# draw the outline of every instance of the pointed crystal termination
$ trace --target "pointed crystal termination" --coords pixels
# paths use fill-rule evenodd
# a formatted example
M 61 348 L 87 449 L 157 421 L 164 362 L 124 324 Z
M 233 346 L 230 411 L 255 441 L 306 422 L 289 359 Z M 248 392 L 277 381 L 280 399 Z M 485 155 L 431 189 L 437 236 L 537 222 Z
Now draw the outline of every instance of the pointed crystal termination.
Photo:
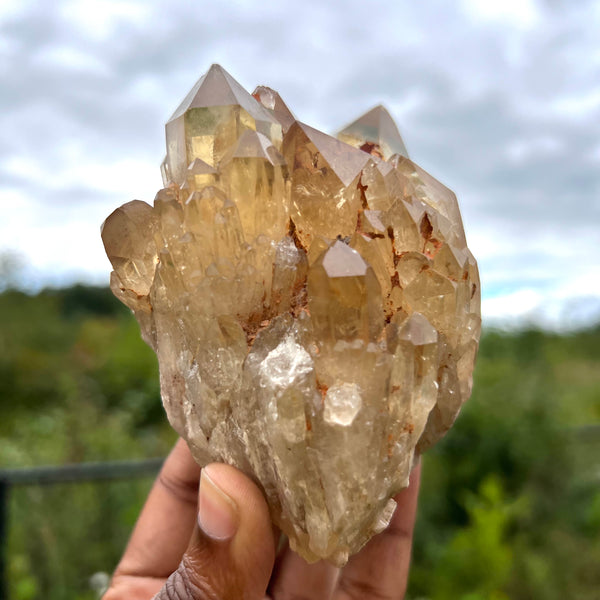
M 341 241 L 335 241 L 308 270 L 308 301 L 316 337 L 320 340 L 334 344 L 339 340 L 362 340 L 366 343 L 376 340 L 383 328 L 383 315 L 381 303 L 381 290 L 374 272 L 357 251 Z
M 258 86 L 251 95 L 273 114 L 274 117 L 282 124 L 284 135 L 296 119 L 277 91 L 265 86 Z
M 417 198 L 422 202 L 432 208 L 434 212 L 446 218 L 451 226 L 452 231 L 446 232 L 453 243 L 460 247 L 466 247 L 466 242 L 462 219 L 456 196 L 453 192 L 415 163 L 405 156 L 397 155 L 391 157 L 389 164 L 393 165 L 403 187 L 405 194 Z
M 160 168 L 165 188 L 157 193 L 153 206 L 135 200 L 114 211 L 103 225 L 102 238 L 113 268 L 110 289 L 136 314 L 144 339 L 156 352 L 159 362 L 162 400 L 171 425 L 185 439 L 199 465 L 218 460 L 237 466 L 263 487 L 274 521 L 289 538 L 290 547 L 309 561 L 325 559 L 340 566 L 388 524 L 395 507 L 392 497 L 407 485 L 415 458 L 446 434 L 470 392 L 481 325 L 479 277 L 475 260 L 467 247 L 456 196 L 407 157 L 402 139 L 388 113 L 378 106 L 341 132 L 338 140 L 296 120 L 276 91 L 260 86 L 252 96 L 216 64 L 197 83 L 166 125 L 167 155 Z
M 389 113 L 383 106 L 378 105 L 341 130 L 337 135 L 338 139 L 377 157 L 387 160 L 394 154 L 399 154 L 408 158 L 407 150 L 397 127 Z
M 185 179 L 186 168 L 198 157 L 211 166 L 216 166 L 226 152 L 244 130 L 255 130 L 269 138 L 276 147 L 281 147 L 282 132 L 280 123 L 219 65 L 213 65 L 209 70 L 194 86 L 166 124 L 167 152 L 167 163 L 169 175 L 174 183 L 181 184 Z
M 187 186 L 189 190 L 199 190 L 204 187 L 214 185 L 218 179 L 218 173 L 216 169 L 199 158 L 197 158 L 188 166 L 187 173 Z
M 305 248 L 309 248 L 317 236 L 321 236 L 334 239 L 339 235 L 343 237 L 350 236 L 356 231 L 358 214 L 361 207 L 361 197 L 358 185 L 360 178 L 361 170 L 369 159 L 368 155 L 353 148 L 303 123 L 295 122 L 286 134 L 283 146 L 283 153 L 287 163 L 292 168 L 291 177 L 291 217 L 295 225 L 298 238 Z
M 141 201 L 136 200 L 128 203 L 117 209 L 106 219 L 102 226 L 102 239 L 110 261 L 122 285 L 133 294 L 140 297 L 148 295 L 153 281 L 157 258 L 156 246 L 152 237 L 152 232 L 156 229 L 157 221 L 155 213 L 149 205 Z

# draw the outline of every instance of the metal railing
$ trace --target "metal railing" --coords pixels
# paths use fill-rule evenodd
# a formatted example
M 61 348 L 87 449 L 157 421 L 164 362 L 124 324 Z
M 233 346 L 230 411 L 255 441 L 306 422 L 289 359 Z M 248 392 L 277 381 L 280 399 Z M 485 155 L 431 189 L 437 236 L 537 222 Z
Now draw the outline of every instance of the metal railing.
M 8 469 L 0 469 L 0 600 L 8 600 L 7 561 L 9 512 L 9 495 L 12 487 L 36 485 L 41 486 L 57 484 L 101 481 L 125 479 L 156 475 L 163 463 L 165 458 L 153 458 L 144 460 L 83 463 L 60 466 Z M 573 438 L 581 442 L 600 442 L 600 424 L 591 424 L 572 428 Z
M 0 600 L 8 600 L 7 562 L 9 515 L 9 496 L 12 487 L 34 485 L 41 486 L 57 484 L 115 480 L 156 475 L 162 465 L 164 458 L 155 458 L 137 461 L 122 461 L 83 463 L 61 466 L 56 466 L 10 469 L 0 469 Z

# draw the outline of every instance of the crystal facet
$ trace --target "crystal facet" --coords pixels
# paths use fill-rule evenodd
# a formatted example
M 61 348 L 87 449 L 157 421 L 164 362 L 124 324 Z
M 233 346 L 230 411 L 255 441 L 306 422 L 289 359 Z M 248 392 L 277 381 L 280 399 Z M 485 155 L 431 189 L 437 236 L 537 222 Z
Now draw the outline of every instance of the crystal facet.
M 378 105 L 347 126 L 336 135 L 339 139 L 366 152 L 387 160 L 394 154 L 398 154 L 408 158 L 407 150 L 397 127 L 389 113 L 383 106 Z
M 113 269 L 110 288 L 136 314 L 144 338 L 158 355 L 163 403 L 171 424 L 186 441 L 199 464 L 222 460 L 242 469 L 262 485 L 275 523 L 288 535 L 291 547 L 309 561 L 326 559 L 340 566 L 388 523 L 396 506 L 392 497 L 407 484 L 415 457 L 438 441 L 451 426 L 470 391 L 481 325 L 479 279 L 476 262 L 468 249 L 455 195 L 409 159 L 395 124 L 383 107 L 376 107 L 340 132 L 338 140 L 296 120 L 276 91 L 260 86 L 251 96 L 222 68 L 214 64 L 193 88 L 166 125 L 167 155 L 161 166 L 164 188 L 157 193 L 153 206 L 135 200 L 114 211 L 103 224 L 102 238 Z

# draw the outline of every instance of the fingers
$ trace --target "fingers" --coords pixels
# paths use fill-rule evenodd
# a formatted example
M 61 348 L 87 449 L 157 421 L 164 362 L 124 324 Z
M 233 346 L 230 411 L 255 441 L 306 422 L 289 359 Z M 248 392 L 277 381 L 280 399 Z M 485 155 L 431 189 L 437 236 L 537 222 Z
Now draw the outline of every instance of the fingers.
M 267 504 L 260 490 L 251 480 L 233 467 L 222 464 L 211 464 L 203 469 L 200 484 L 198 522 L 189 545 L 178 567 L 157 595 L 155 600 L 239 600 L 262 600 L 272 571 L 275 552 L 275 544 Z
M 274 538 L 267 505 L 261 492 L 251 480 L 232 467 L 218 464 L 209 465 L 202 472 L 193 460 L 185 443 L 180 440 L 167 459 L 153 487 L 105 598 L 145 600 L 156 596 L 157 600 L 202 600 L 206 598 L 224 600 L 243 598 L 250 600 L 263 598 L 272 569 L 274 557 Z
M 388 528 L 370 540 L 360 552 L 352 557 L 341 573 L 336 592 L 333 596 L 334 600 L 401 600 L 405 594 L 407 582 L 420 479 L 420 463 L 412 472 L 409 487 L 396 496 L 397 508 Z
M 324 560 L 310 565 L 286 546 L 278 559 L 274 576 L 269 587 L 269 596 L 274 600 L 330 600 L 338 576 L 339 570 Z
M 193 459 L 185 442 L 180 439 L 166 460 L 152 489 L 136 525 L 125 552 L 115 572 L 114 578 L 131 577 L 166 578 L 176 569 L 187 546 L 196 521 L 197 509 L 198 486 L 200 468 Z
M 156 600 L 233 599 L 259 600 L 263 598 L 272 572 L 275 547 L 268 509 L 262 493 L 251 480 L 232 467 L 220 464 L 209 465 L 202 471 L 199 500 L 197 495 L 199 471 L 184 442 L 180 441 L 169 456 L 151 492 L 113 581 L 110 598 L 149 599 L 156 594 Z M 410 486 L 396 497 L 398 507 L 388 529 L 370 541 L 360 553 L 352 557 L 342 573 L 327 563 L 308 564 L 287 548 L 281 553 L 277 571 L 268 591 L 275 600 L 328 599 L 340 600 L 369 599 L 402 599 L 405 593 L 416 510 L 420 472 L 418 466 L 412 473 Z

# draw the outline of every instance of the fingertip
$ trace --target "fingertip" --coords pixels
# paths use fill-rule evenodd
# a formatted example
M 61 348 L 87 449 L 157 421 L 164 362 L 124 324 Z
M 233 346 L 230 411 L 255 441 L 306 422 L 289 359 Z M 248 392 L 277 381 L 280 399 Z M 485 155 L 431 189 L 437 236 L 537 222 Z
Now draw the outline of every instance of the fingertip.
M 272 525 L 268 505 L 261 489 L 247 476 L 239 470 L 229 465 L 221 463 L 212 463 L 206 466 L 203 470 L 213 483 L 236 504 L 239 510 L 241 527 L 235 539 L 241 535 L 244 540 L 248 537 L 260 535 L 263 539 L 266 535 L 273 540 Z
M 242 580 L 248 582 L 251 588 L 265 590 L 272 570 L 275 557 L 275 543 L 268 505 L 260 488 L 247 476 L 239 470 L 229 465 L 220 463 L 211 463 L 203 468 L 200 481 L 198 523 L 200 528 L 209 539 L 197 539 L 199 549 L 207 544 L 224 560 L 231 561 L 231 567 L 235 570 Z
M 223 541 L 231 539 L 235 534 L 239 525 L 239 512 L 237 503 L 210 477 L 209 470 L 203 468 L 200 480 L 198 520 L 199 527 L 206 535 L 215 540 Z
M 203 468 L 202 472 L 206 474 L 214 484 L 220 488 L 222 492 L 234 501 L 243 512 L 248 513 L 252 511 L 257 511 L 261 515 L 268 515 L 268 507 L 266 501 L 262 492 L 259 488 L 249 477 L 239 470 L 230 465 L 222 463 L 211 463 Z

